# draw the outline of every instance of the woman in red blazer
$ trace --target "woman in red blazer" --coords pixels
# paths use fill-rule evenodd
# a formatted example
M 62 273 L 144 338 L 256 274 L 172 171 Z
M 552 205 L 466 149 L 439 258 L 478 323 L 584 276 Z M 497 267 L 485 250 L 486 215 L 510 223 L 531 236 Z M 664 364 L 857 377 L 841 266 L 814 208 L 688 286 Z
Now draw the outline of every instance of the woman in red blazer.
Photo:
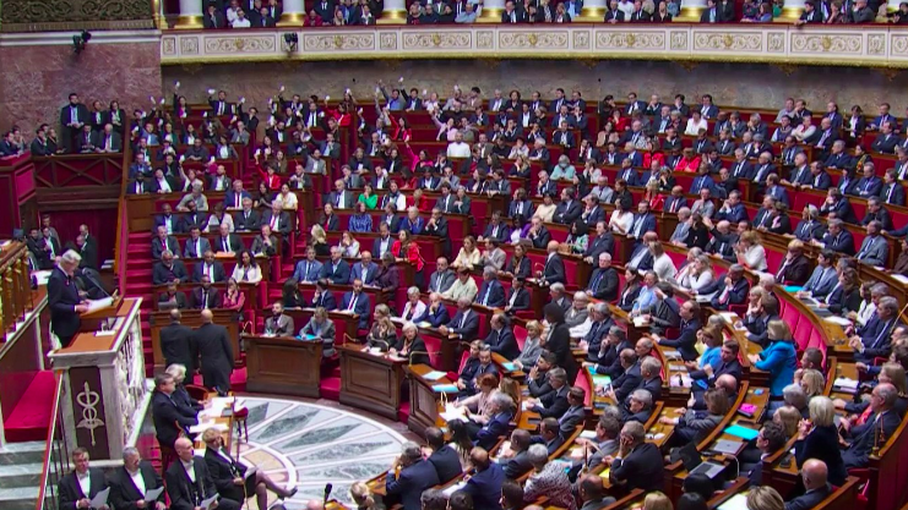
M 391 252 L 396 259 L 405 261 L 414 267 L 415 271 L 415 285 L 421 289 L 425 289 L 423 269 L 425 264 L 424 260 L 420 253 L 419 245 L 413 239 L 409 231 L 405 230 L 401 230 L 398 234 L 398 240 L 393 243 L 391 248 Z

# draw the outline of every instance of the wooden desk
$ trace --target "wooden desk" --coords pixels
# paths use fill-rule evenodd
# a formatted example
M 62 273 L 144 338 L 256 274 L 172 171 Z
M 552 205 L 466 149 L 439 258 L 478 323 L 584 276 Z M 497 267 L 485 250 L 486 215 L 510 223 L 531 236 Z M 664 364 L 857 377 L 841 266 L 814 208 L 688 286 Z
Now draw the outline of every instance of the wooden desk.
M 405 360 L 396 360 L 383 355 L 373 355 L 368 352 L 364 352 L 362 347 L 342 345 L 336 348 L 340 354 L 341 379 L 340 402 L 367 410 L 393 420 L 397 420 L 400 403 L 401 385 L 403 381 Z
M 327 311 L 329 320 L 334 321 L 336 336 L 336 344 L 341 344 L 345 343 L 350 339 L 355 340 L 357 333 L 359 316 L 354 314 L 336 310 Z M 283 311 L 294 320 L 294 326 L 298 332 L 308 323 L 314 312 L 315 308 L 288 308 Z M 262 311 L 263 317 L 267 317 L 271 310 Z
M 247 356 L 247 391 L 252 392 L 273 393 L 318 398 L 323 345 L 321 341 L 306 341 L 290 337 L 268 337 L 256 335 L 243 335 Z
M 213 317 L 213 323 L 226 327 L 233 351 L 235 365 L 240 366 L 239 329 L 235 311 L 226 309 L 212 309 Z M 155 369 L 164 368 L 165 360 L 161 352 L 160 339 L 161 330 L 170 324 L 170 311 L 152 311 L 149 320 Z M 201 310 L 188 309 L 182 311 L 181 324 L 196 329 L 202 325 Z
M 426 428 L 434 426 L 442 427 L 446 424 L 440 416 L 443 406 L 439 399 L 440 394 L 435 392 L 431 386 L 438 384 L 451 384 L 455 382 L 445 377 L 432 381 L 426 380 L 424 376 L 435 369 L 427 365 L 421 364 L 404 367 L 409 379 L 410 414 L 407 424 L 410 430 L 421 437 L 423 436 Z

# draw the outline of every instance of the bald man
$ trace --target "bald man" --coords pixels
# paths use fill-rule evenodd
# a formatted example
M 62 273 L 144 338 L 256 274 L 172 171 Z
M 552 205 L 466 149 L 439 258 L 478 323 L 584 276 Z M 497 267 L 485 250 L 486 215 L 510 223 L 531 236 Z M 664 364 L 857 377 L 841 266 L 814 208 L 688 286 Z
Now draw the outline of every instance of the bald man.
M 234 363 L 234 355 L 226 327 L 213 323 L 213 314 L 210 309 L 206 309 L 201 312 L 202 324 L 194 333 L 195 346 L 199 354 L 204 386 L 215 390 L 219 393 L 224 394 L 230 389 L 230 378 Z
M 537 276 L 543 285 L 550 285 L 554 283 L 560 283 L 564 284 L 566 282 L 564 262 L 558 253 L 560 245 L 557 241 L 550 241 L 547 246 L 547 256 L 542 271 L 537 271 Z
M 201 502 L 218 494 L 204 458 L 195 456 L 192 442 L 184 436 L 175 441 L 174 448 L 178 458 L 170 465 L 165 474 L 166 487 L 171 503 L 170 510 L 199 510 Z M 231 499 L 221 497 L 217 503 L 217 510 L 239 510 L 240 503 Z
M 803 465 L 801 469 L 801 476 L 805 490 L 804 494 L 786 503 L 785 504 L 785 510 L 809 510 L 815 508 L 822 501 L 833 492 L 831 487 L 827 481 L 828 470 L 826 465 L 823 461 L 816 459 L 809 459 Z
M 472 497 L 474 504 L 474 508 L 486 510 L 501 510 L 500 499 L 502 486 L 505 476 L 501 465 L 495 462 L 491 462 L 487 451 L 480 447 L 475 447 L 471 450 L 470 458 L 476 472 L 469 479 L 462 490 Z
M 583 504 L 580 510 L 599 510 L 615 503 L 617 499 L 607 495 L 603 483 L 601 476 L 591 474 L 583 477 L 579 484 L 579 494 Z

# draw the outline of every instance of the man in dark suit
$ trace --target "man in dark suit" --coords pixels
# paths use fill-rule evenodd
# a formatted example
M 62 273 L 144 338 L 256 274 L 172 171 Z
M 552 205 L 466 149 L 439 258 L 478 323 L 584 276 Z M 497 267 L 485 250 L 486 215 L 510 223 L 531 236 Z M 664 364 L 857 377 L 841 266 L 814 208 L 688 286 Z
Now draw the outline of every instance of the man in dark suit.
M 86 448 L 79 447 L 73 450 L 71 457 L 74 467 L 72 472 L 63 476 L 58 483 L 57 495 L 59 499 L 59 510 L 67 510 L 86 509 L 90 508 L 90 500 L 100 492 L 107 488 L 107 481 L 103 471 L 99 468 L 89 468 L 89 454 Z M 99 510 L 108 510 L 111 506 L 103 505 Z
M 402 446 L 401 456 L 396 457 L 386 476 L 385 492 L 388 496 L 399 498 L 404 510 L 421 510 L 420 497 L 424 490 L 436 485 L 440 482 L 436 470 L 432 463 L 423 459 L 421 449 L 416 443 L 408 442 Z M 396 471 L 400 468 L 399 475 Z
M 650 211 L 649 202 L 643 200 L 638 205 L 638 211 L 635 215 L 632 225 L 628 233 L 629 237 L 639 240 L 648 232 L 656 232 L 656 218 Z
M 494 313 L 490 320 L 490 331 L 485 341 L 486 344 L 490 346 L 492 352 L 499 354 L 508 360 L 514 360 L 520 356 L 520 350 L 516 340 L 512 331 L 508 324 L 508 320 L 504 314 L 500 313 Z
M 73 142 L 78 133 L 82 130 L 83 126 L 90 120 L 90 115 L 86 106 L 81 103 L 77 94 L 71 93 L 69 96 L 69 103 L 60 110 L 60 122 L 62 129 L 63 146 L 68 154 L 74 152 L 73 147 Z
M 184 366 L 189 373 L 193 373 L 196 367 L 197 352 L 193 342 L 193 332 L 191 328 L 181 324 L 181 313 L 179 309 L 174 309 L 170 311 L 171 323 L 160 330 L 160 348 L 165 360 L 165 365 L 179 364 Z
M 515 404 L 511 398 L 505 394 L 500 392 L 496 392 L 491 395 L 488 404 L 488 413 L 491 417 L 487 423 L 475 434 L 474 445 L 487 450 L 493 448 L 500 438 L 504 437 L 509 429 L 510 420 L 514 417 L 511 410 Z
M 155 376 L 155 390 L 152 397 L 152 416 L 155 429 L 156 437 L 160 445 L 172 448 L 179 437 L 188 433 L 189 427 L 198 424 L 198 419 L 193 409 L 177 405 L 173 398 L 173 394 L 176 389 L 176 384 L 171 374 L 163 373 Z
M 476 303 L 487 307 L 498 308 L 504 306 L 505 302 L 505 292 L 503 287 L 497 278 L 497 272 L 495 268 L 491 266 L 487 266 L 483 268 L 483 282 L 475 298 Z
M 448 324 L 439 328 L 439 331 L 444 335 L 454 334 L 461 340 L 471 341 L 475 339 L 479 329 L 479 317 L 477 313 L 471 309 L 471 300 L 464 298 L 457 300 L 457 312 Z
M 527 451 L 531 444 L 531 437 L 529 431 L 517 428 L 511 433 L 510 440 L 510 452 L 507 457 L 502 457 L 499 462 L 504 464 L 503 470 L 506 477 L 510 479 L 516 479 L 522 475 L 527 473 L 532 469 L 532 465 L 529 460 Z
M 428 447 L 432 452 L 427 459 L 435 468 L 439 482 L 443 484 L 448 481 L 452 480 L 463 472 L 460 462 L 459 454 L 450 445 L 446 443 L 444 433 L 438 427 L 428 427 L 425 432 L 425 436 Z
M 371 311 L 371 304 L 369 296 L 363 292 L 363 281 L 355 279 L 352 284 L 353 290 L 344 293 L 338 310 L 345 311 L 349 311 L 359 316 L 359 329 L 367 329 Z
M 445 257 L 441 257 L 437 260 L 436 267 L 436 271 L 430 275 L 428 290 L 432 292 L 442 293 L 450 289 L 456 279 L 455 273 L 449 268 L 448 261 Z
M 165 473 L 165 479 L 167 491 L 171 503 L 170 510 L 195 510 L 205 500 L 218 494 L 205 460 L 194 455 L 192 442 L 186 438 L 176 439 L 175 447 L 177 458 L 167 469 Z M 217 500 L 219 510 L 239 510 L 241 503 L 234 500 L 222 497 Z
M 219 11 L 215 3 L 210 3 L 208 6 L 207 12 L 204 18 L 203 24 L 205 29 L 221 29 L 226 28 L 226 20 L 224 14 Z
M 828 221 L 827 226 L 828 230 L 824 236 L 822 241 L 827 249 L 849 256 L 855 256 L 855 252 L 854 239 L 852 234 L 844 228 L 844 222 L 838 217 Z
M 560 283 L 564 284 L 566 280 L 564 263 L 558 252 L 560 245 L 557 241 L 549 241 L 547 245 L 547 257 L 542 271 L 537 271 L 537 276 L 540 280 L 540 283 L 544 285 L 550 285 L 554 283 Z
M 644 425 L 638 422 L 628 422 L 623 426 L 619 440 L 619 450 L 616 456 L 611 460 L 609 478 L 613 486 L 620 485 L 626 490 L 641 489 L 645 492 L 661 490 L 665 484 L 662 476 L 663 462 L 661 454 L 655 445 L 645 442 L 645 432 Z
M 517 312 L 530 309 L 530 296 L 529 292 L 525 287 L 525 279 L 522 277 L 514 277 L 510 288 L 506 297 L 504 309 L 507 314 L 512 315 L 517 313 Z
M 680 305 L 679 313 L 680 319 L 680 334 L 676 339 L 661 338 L 657 335 L 653 335 L 654 339 L 661 345 L 674 348 L 678 350 L 683 360 L 688 361 L 692 361 L 698 358 L 699 354 L 696 350 L 695 345 L 697 342 L 697 333 L 700 328 L 700 306 L 696 301 L 690 300 Z M 663 301 L 677 304 L 673 297 L 666 297 Z
M 227 392 L 230 388 L 230 377 L 233 370 L 234 360 L 233 349 L 225 327 L 213 323 L 213 314 L 210 309 L 203 309 L 201 313 L 202 325 L 194 332 L 195 343 L 199 353 L 203 382 L 206 387 L 215 389 L 219 392 Z
M 505 476 L 502 467 L 497 463 L 491 462 L 487 450 L 481 447 L 474 447 L 470 453 L 470 459 L 475 471 L 461 490 L 471 496 L 474 504 L 473 508 L 488 510 L 501 510 L 500 502 L 502 493 L 502 485 L 505 480 Z
M 279 232 L 283 237 L 289 236 L 291 229 L 291 219 L 290 214 L 282 209 L 281 203 L 276 201 L 272 205 L 271 209 L 265 212 L 261 219 L 261 225 L 270 225 L 272 232 Z
M 88 305 L 83 303 L 80 297 L 73 278 L 75 272 L 79 266 L 81 258 L 78 253 L 73 250 L 68 250 L 62 256 L 60 261 L 52 271 L 47 284 L 48 305 L 51 312 L 51 329 L 60 341 L 62 347 L 67 347 L 80 328 L 81 324 L 80 314 L 88 311 Z
M 332 246 L 330 250 L 330 260 L 323 264 L 319 277 L 327 279 L 334 284 L 347 284 L 350 279 L 350 266 L 342 257 L 343 253 L 341 248 L 337 246 Z
M 81 257 L 79 265 L 80 268 L 90 268 L 97 271 L 100 269 L 98 263 L 98 250 L 97 243 L 93 236 L 89 237 L 85 235 L 81 234 L 76 237 L 76 246 Z
M 222 224 L 219 228 L 219 234 L 215 238 L 211 239 L 210 244 L 214 251 L 222 253 L 237 253 L 245 249 L 245 246 L 239 235 L 229 232 L 229 228 L 226 224 Z
M 575 199 L 575 190 L 571 187 L 567 187 L 561 191 L 561 201 L 557 206 L 553 218 L 553 222 L 567 225 L 571 225 L 575 220 L 581 216 L 583 208 L 580 202 Z
M 539 398 L 537 402 L 533 401 L 528 404 L 533 411 L 539 414 L 544 418 L 551 417 L 558 419 L 567 411 L 570 406 L 568 399 L 568 395 L 570 388 L 568 384 L 566 371 L 563 368 L 557 367 L 549 371 L 548 376 L 548 381 L 553 390 Z
M 330 193 L 328 199 L 328 203 L 331 203 L 335 209 L 347 209 L 353 207 L 355 198 L 352 192 L 346 189 L 346 186 L 343 180 L 340 179 L 335 182 L 336 191 Z
M 806 461 L 801 467 L 801 477 L 804 487 L 805 493 L 785 503 L 785 510 L 810 510 L 816 507 L 828 496 L 833 492 L 832 488 L 827 481 L 828 473 L 828 469 L 826 465 L 822 460 L 811 458 Z
M 331 291 L 328 289 L 329 285 L 327 280 L 316 280 L 316 289 L 311 302 L 311 307 L 316 308 L 321 307 L 328 311 L 335 310 L 337 307 L 336 299 Z
M 152 240 L 151 247 L 152 257 L 157 260 L 161 258 L 161 254 L 165 251 L 170 251 L 175 257 L 179 257 L 182 251 L 176 237 L 167 234 L 166 227 L 162 225 L 157 227 L 157 235 Z
M 161 477 L 148 461 L 143 461 L 135 447 L 126 447 L 123 451 L 123 466 L 115 470 L 110 476 L 110 491 L 108 499 L 114 509 L 121 510 L 140 510 L 140 505 L 143 510 L 166 510 L 164 491 L 163 490 L 155 501 L 146 501 L 146 495 L 153 490 L 163 488 L 163 481 Z
M 875 446 L 881 447 L 892 437 L 899 425 L 901 420 L 894 408 L 898 398 L 898 391 L 891 383 L 880 383 L 872 390 L 870 404 L 871 413 L 862 425 L 856 426 L 851 426 L 849 420 L 843 420 L 843 424 L 848 421 L 843 434 L 849 446 L 843 450 L 842 456 L 846 469 L 863 468 L 867 466 L 870 454 Z
M 182 223 L 177 217 L 173 215 L 171 204 L 165 204 L 162 209 L 162 214 L 156 215 L 154 219 L 154 228 L 156 233 L 158 227 L 161 226 L 165 227 L 165 231 L 169 234 L 174 234 L 183 233 Z
M 584 389 L 579 387 L 572 387 L 568 392 L 567 401 L 569 406 L 562 416 L 558 418 L 559 428 L 560 434 L 564 437 L 568 437 L 574 432 L 576 427 L 583 424 L 586 419 L 586 413 L 584 403 L 586 397 L 586 393 Z
M 710 304 L 717 310 L 728 310 L 730 305 L 740 304 L 745 303 L 747 295 L 750 289 L 750 285 L 743 276 L 744 272 L 744 267 L 738 264 L 733 264 L 729 269 L 727 276 L 723 279 L 717 279 L 699 291 L 699 295 L 705 295 L 714 294 Z
M 595 228 L 595 237 L 592 237 L 587 248 L 583 254 L 584 259 L 587 263 L 592 264 L 598 260 L 598 256 L 602 253 L 609 253 L 611 256 L 614 252 L 615 246 L 615 239 L 609 229 L 606 221 L 596 221 Z
M 221 262 L 215 258 L 214 252 L 208 250 L 202 253 L 203 261 L 194 264 L 192 281 L 197 282 L 201 282 L 202 278 L 207 276 L 211 283 L 221 283 L 226 282 L 227 278 L 226 270 Z
M 296 489 L 288 490 L 278 486 L 262 471 L 256 469 L 251 474 L 246 466 L 232 458 L 225 446 L 225 442 L 221 432 L 214 428 L 209 428 L 203 432 L 202 439 L 206 447 L 204 458 L 213 482 L 220 496 L 233 501 L 244 501 L 249 497 L 255 495 L 259 508 L 268 508 L 268 490 L 274 493 L 281 499 L 292 497 L 297 491 Z

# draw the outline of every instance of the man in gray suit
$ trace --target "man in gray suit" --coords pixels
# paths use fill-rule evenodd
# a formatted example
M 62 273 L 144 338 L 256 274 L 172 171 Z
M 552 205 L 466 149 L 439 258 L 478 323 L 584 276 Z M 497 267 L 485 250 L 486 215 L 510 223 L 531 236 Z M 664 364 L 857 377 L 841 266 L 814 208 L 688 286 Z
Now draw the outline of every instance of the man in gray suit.
M 856 258 L 860 261 L 873 266 L 885 266 L 888 256 L 888 242 L 881 236 L 882 226 L 881 222 L 874 220 L 869 223 L 866 227 L 867 235 L 864 240 L 861 247 L 856 256 Z
M 291 337 L 295 336 L 295 330 L 293 318 L 283 314 L 283 305 L 279 300 L 272 305 L 273 315 L 265 320 L 265 334 L 272 334 L 281 337 Z
M 481 255 L 481 264 L 485 267 L 492 267 L 497 271 L 503 270 L 505 266 L 507 255 L 500 247 L 500 240 L 492 238 L 487 238 L 485 241 L 485 249 Z
M 202 258 L 206 252 L 211 251 L 211 246 L 209 240 L 201 236 L 201 228 L 197 225 L 193 225 L 190 230 L 190 236 L 187 240 L 183 252 L 183 256 L 186 258 Z
M 684 245 L 689 233 L 690 225 L 689 220 L 692 214 L 690 208 L 686 207 L 682 207 L 677 211 L 678 218 L 678 222 L 670 238 L 669 242 L 676 245 L 680 244 Z
M 592 453 L 587 456 L 587 466 L 590 470 L 603 463 L 603 458 L 615 455 L 619 448 L 619 437 L 622 425 L 620 419 L 620 411 L 613 407 L 607 407 L 607 410 L 611 408 L 614 412 L 605 412 L 599 419 L 595 429 L 596 439 L 577 438 L 576 443 L 585 447 Z
M 533 466 L 528 457 L 527 451 L 531 443 L 531 436 L 528 430 L 522 429 L 515 429 L 510 436 L 510 450 L 501 455 L 500 462 L 504 465 L 503 470 L 506 477 L 510 479 L 516 479 L 532 470 Z
M 449 267 L 448 260 L 444 257 L 437 258 L 437 270 L 431 274 L 429 284 L 429 291 L 432 292 L 443 293 L 452 287 L 456 279 L 456 275 Z
M 582 388 L 575 386 L 568 391 L 568 398 L 569 408 L 558 420 L 562 436 L 569 437 L 574 431 L 577 425 L 581 425 L 585 422 L 586 414 L 584 406 L 584 402 L 586 395 L 586 391 Z

